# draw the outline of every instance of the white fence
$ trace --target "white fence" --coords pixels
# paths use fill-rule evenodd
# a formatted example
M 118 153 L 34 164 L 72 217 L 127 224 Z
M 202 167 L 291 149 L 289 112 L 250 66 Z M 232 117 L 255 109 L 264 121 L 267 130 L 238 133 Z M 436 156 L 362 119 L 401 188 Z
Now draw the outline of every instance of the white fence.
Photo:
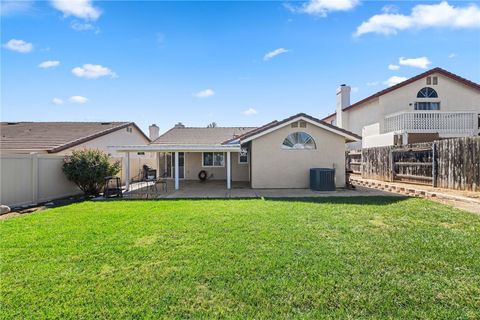
M 70 196 L 81 194 L 81 190 L 73 183 L 66 178 L 62 170 L 62 166 L 64 157 L 57 155 L 35 154 L 2 154 L 0 157 L 0 203 L 6 205 L 14 207 L 15 206 L 30 205 Z M 138 178 L 144 164 L 154 168 L 156 167 L 156 158 L 131 158 L 130 160 L 130 179 Z M 112 161 L 120 161 L 123 169 L 125 164 L 123 158 L 112 158 Z M 118 175 L 122 179 L 122 183 L 125 184 L 125 175 L 122 170 Z
M 63 156 L 30 154 L 11 154 L 7 155 L 0 155 L 0 203 L 9 206 L 17 206 L 34 204 L 74 195 L 81 194 L 80 189 L 74 184 L 67 180 L 62 170 Z
M 384 124 L 384 133 L 391 132 L 396 132 L 400 131 L 412 133 L 428 133 L 437 132 L 442 135 L 450 135 L 475 136 L 477 132 L 477 121 L 478 116 L 476 113 L 466 112 L 450 112 L 428 111 L 417 111 L 415 112 L 403 112 L 386 116 Z

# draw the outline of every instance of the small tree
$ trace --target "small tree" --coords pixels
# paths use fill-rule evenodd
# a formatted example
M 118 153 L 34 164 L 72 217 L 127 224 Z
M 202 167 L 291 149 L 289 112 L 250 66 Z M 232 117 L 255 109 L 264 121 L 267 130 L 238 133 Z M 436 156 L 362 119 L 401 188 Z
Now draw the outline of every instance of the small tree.
M 206 128 L 216 128 L 217 127 L 217 123 L 216 122 L 212 122 L 206 126 L 208 127 Z
M 120 170 L 120 164 L 118 161 L 112 164 L 109 159 L 109 156 L 100 150 L 92 149 L 84 149 L 86 150 L 73 151 L 71 156 L 64 157 L 63 171 L 68 179 L 73 182 L 87 195 L 98 195 L 101 191 L 104 185 L 104 177 L 116 175 Z

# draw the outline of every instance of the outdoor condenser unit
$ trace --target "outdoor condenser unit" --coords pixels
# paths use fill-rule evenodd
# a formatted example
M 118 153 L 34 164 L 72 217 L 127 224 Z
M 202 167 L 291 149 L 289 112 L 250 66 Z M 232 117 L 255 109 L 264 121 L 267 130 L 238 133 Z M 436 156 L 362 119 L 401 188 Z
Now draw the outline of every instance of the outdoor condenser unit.
M 316 191 L 335 191 L 335 169 L 329 168 L 310 168 L 310 189 Z

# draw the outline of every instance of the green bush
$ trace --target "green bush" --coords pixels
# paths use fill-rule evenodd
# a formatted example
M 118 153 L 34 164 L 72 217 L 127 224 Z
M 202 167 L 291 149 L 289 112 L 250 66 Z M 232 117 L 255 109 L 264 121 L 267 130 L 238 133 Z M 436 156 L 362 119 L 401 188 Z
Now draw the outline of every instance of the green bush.
M 73 151 L 71 156 L 64 157 L 63 171 L 68 179 L 73 182 L 87 195 L 97 195 L 101 192 L 104 185 L 104 177 L 116 175 L 120 170 L 120 162 L 111 163 L 107 154 L 99 150 L 93 149 L 84 149 L 86 150 Z

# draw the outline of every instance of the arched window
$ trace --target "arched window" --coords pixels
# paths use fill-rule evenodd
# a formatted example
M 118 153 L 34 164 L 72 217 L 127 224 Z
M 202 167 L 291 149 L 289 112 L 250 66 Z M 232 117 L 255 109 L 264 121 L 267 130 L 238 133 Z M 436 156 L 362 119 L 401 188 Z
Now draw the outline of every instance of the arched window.
M 314 139 L 308 134 L 304 132 L 296 132 L 289 134 L 284 140 L 282 146 L 283 149 L 316 149 L 316 145 Z
M 428 87 L 423 87 L 417 94 L 417 98 L 438 98 L 438 95 L 436 91 L 432 88 Z

